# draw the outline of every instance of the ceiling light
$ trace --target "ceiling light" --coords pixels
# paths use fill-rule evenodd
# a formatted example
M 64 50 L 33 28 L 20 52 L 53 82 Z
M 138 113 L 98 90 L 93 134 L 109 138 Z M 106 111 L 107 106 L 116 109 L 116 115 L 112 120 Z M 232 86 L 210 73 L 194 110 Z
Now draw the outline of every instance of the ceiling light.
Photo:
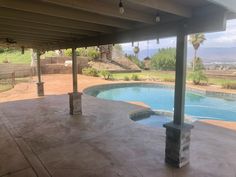
M 157 13 L 155 18 L 155 22 L 158 23 L 162 20 L 161 19 L 159 13 Z
M 125 11 L 124 8 L 122 1 L 123 0 L 120 0 L 119 7 L 119 11 L 121 15 L 123 15 Z

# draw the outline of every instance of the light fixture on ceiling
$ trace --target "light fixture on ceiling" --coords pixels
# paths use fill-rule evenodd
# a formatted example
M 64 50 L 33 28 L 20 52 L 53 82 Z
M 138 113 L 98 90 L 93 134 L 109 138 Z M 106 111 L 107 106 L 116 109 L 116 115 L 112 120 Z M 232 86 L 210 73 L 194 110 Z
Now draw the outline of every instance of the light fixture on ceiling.
M 122 1 L 123 0 L 120 0 L 119 5 L 119 11 L 121 15 L 123 15 L 125 11 Z
M 162 20 L 161 19 L 159 13 L 157 13 L 155 17 L 155 22 L 158 23 Z

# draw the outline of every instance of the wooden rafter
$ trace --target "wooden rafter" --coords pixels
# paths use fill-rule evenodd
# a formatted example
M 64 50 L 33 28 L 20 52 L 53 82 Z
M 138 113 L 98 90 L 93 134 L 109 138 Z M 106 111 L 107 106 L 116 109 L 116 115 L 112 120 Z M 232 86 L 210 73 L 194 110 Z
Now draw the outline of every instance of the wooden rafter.
M 189 17 L 188 18 L 192 16 L 192 12 L 191 8 L 188 7 L 178 3 L 171 0 L 126 0 L 129 2 L 143 6 L 158 10 L 165 12 L 166 12 L 177 15 L 185 17 Z
M 65 36 L 69 34 L 71 35 L 73 34 L 77 35 L 77 34 L 90 36 L 94 36 L 100 34 L 97 32 L 90 31 L 78 29 L 71 29 L 60 27 L 55 26 L 51 25 L 52 26 L 47 26 L 36 23 L 32 23 L 21 21 L 12 20 L 10 21 L 5 19 L 1 19 L 0 17 L 0 26 L 3 26 L 3 28 L 16 29 L 24 29 L 22 30 L 26 29 L 26 32 L 29 31 L 37 32 L 38 31 L 50 34 L 54 34 L 53 35 L 58 33 L 61 34 L 65 34 Z M 0 30 L 1 32 L 1 28 Z
M 57 17 L 67 19 L 92 23 L 97 24 L 104 25 L 121 28 L 126 29 L 130 29 L 134 26 L 128 21 L 123 20 L 119 19 L 116 19 L 109 17 L 96 14 L 78 10 L 70 8 L 67 8 L 50 4 L 48 3 L 43 3 L 39 1 L 34 1 L 20 0 L 22 1 L 16 0 L 10 0 L 12 1 L 6 0 L 1 0 L 0 7 L 3 7 L 17 10 L 29 12 L 38 14 L 42 14 L 44 15 Z M 34 20 L 37 21 L 37 19 Z
M 0 7 L 0 17 L 1 19 L 12 20 L 18 21 L 23 23 L 25 22 L 32 23 L 36 23 L 42 25 L 46 27 L 55 26 L 64 28 L 75 29 L 75 30 L 80 29 L 98 32 L 105 33 L 110 33 L 114 32 L 114 28 L 109 27 L 104 25 L 100 25 L 91 23 L 84 22 L 72 20 L 61 18 L 50 16 L 38 14 L 16 10 L 11 9 L 3 8 Z
M 118 2 L 120 1 L 117 1 L 117 4 L 105 3 L 101 1 L 95 0 L 80 0 L 82 1 L 74 0 L 69 1 L 61 0 L 44 0 L 42 1 L 46 2 L 62 6 L 77 9 L 94 13 L 102 15 L 124 19 L 150 24 L 155 24 L 155 20 L 153 19 L 156 17 L 147 13 L 141 13 L 138 11 L 137 10 L 126 7 L 125 8 L 125 14 L 123 15 L 120 14 L 118 10 Z

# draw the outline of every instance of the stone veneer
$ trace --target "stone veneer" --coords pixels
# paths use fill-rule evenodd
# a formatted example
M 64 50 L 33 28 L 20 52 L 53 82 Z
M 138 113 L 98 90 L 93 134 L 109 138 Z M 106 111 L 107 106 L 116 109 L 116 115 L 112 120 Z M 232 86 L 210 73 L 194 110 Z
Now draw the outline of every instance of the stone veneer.
M 170 164 L 179 168 L 180 168 L 188 164 L 189 163 L 190 145 L 190 140 L 191 130 L 193 127 L 194 126 L 189 124 L 177 125 L 172 122 L 168 123 L 163 126 L 166 128 L 166 142 L 165 155 L 165 159 L 166 163 Z
M 82 110 L 81 99 L 82 93 L 76 92 L 71 92 L 73 93 L 69 93 L 69 97 L 70 113 L 72 115 L 80 115 L 82 114 Z

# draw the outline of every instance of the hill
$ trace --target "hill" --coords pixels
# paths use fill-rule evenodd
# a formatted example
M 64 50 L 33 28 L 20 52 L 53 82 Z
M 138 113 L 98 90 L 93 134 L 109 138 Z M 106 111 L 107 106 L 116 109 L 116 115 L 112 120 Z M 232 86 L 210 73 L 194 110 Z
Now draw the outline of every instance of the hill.
M 231 47 L 233 48 L 200 48 L 198 52 L 198 56 L 202 58 L 203 58 L 204 63 L 223 63 L 228 62 L 230 63 L 235 62 L 236 64 L 236 47 Z M 158 49 L 149 49 L 149 52 L 147 49 L 143 49 L 142 51 L 141 49 L 138 56 L 140 60 L 142 60 L 149 55 L 150 57 L 154 55 L 157 51 L 158 53 Z M 189 47 L 188 49 L 188 53 L 187 55 L 189 63 L 192 59 L 194 54 L 194 51 L 192 47 Z M 133 51 L 130 51 L 123 49 L 125 53 L 129 54 L 133 54 Z

